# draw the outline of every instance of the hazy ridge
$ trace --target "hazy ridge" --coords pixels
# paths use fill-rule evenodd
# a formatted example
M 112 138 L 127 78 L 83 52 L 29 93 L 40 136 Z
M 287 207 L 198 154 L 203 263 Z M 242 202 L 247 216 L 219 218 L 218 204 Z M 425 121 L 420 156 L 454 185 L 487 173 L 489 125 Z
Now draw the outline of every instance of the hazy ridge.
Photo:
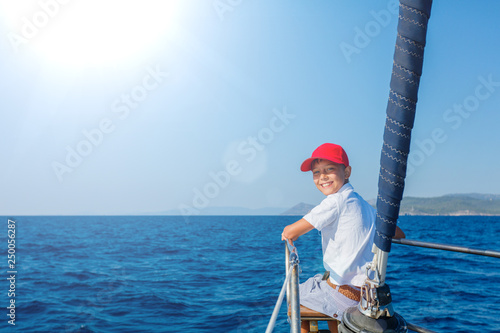
M 469 194 L 451 194 L 438 197 L 430 197 L 426 198 L 418 197 L 404 197 L 401 204 L 400 215 L 500 215 L 500 195 L 492 194 L 485 194 L 471 193 Z M 305 203 L 300 203 L 281 213 L 281 215 L 303 215 L 310 211 L 315 206 Z M 376 200 L 369 200 L 370 204 L 376 206 Z

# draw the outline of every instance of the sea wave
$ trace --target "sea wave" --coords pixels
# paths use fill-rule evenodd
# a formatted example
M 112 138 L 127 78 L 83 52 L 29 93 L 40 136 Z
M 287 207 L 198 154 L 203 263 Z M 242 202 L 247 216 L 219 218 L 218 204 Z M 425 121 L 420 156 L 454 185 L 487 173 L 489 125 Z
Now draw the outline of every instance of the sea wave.
M 28 332 L 211 332 L 216 331 L 239 332 L 261 332 L 265 330 L 285 276 L 284 244 L 279 240 L 283 227 L 292 221 L 290 217 L 270 216 L 192 217 L 187 224 L 182 217 L 40 217 L 18 218 L 16 222 L 24 232 L 19 236 L 18 289 L 16 295 L 17 315 L 16 330 Z M 393 245 L 389 260 L 387 281 L 391 288 L 395 310 L 410 322 L 440 332 L 500 332 L 500 320 L 495 311 L 500 294 L 500 260 L 496 259 L 399 245 Z M 500 230 L 500 220 L 495 217 L 424 217 L 402 216 L 399 224 L 410 239 L 500 250 L 500 239 L 486 235 L 497 235 Z M 321 245 L 318 233 L 312 232 L 301 237 L 296 243 L 301 261 L 301 281 L 322 271 Z M 282 307 L 275 332 L 289 332 L 286 310 Z

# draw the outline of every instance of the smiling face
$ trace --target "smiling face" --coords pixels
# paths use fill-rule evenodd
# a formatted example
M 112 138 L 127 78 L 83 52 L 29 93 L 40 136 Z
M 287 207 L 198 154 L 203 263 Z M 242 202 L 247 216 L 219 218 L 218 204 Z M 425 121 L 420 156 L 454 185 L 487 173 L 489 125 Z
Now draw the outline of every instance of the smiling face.
M 339 191 L 342 186 L 347 183 L 351 173 L 351 166 L 346 167 L 342 164 L 335 163 L 328 160 L 318 159 L 313 162 L 312 165 L 313 180 L 317 187 L 323 194 L 327 195 L 333 194 Z

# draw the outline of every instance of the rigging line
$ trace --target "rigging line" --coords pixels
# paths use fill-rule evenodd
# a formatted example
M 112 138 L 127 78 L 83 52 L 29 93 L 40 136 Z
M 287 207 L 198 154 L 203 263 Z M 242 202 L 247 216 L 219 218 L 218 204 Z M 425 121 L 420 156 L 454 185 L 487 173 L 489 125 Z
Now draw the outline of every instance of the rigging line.
M 471 248 L 452 245 L 438 243 L 424 242 L 415 240 L 403 239 L 392 239 L 392 243 L 399 244 L 414 246 L 428 248 L 457 252 L 472 254 L 491 257 L 500 258 L 500 252 L 498 251 L 489 250 L 473 249 Z

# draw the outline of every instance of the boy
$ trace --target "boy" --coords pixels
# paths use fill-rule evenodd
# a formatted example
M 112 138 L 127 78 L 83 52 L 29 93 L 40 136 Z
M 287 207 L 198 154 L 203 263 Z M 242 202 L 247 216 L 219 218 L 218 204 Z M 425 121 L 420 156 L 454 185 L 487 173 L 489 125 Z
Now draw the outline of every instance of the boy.
M 304 306 L 332 317 L 340 321 L 346 308 L 358 305 L 360 298 L 360 289 L 366 278 L 366 267 L 373 259 L 372 247 L 375 229 L 375 209 L 368 204 L 362 197 L 355 192 L 349 182 L 351 167 L 346 153 L 340 145 L 325 143 L 317 148 L 310 157 L 301 164 L 301 171 L 312 171 L 314 183 L 321 192 L 327 196 L 323 201 L 300 220 L 285 227 L 282 234 L 282 240 L 294 241 L 300 236 L 314 229 L 321 230 L 324 266 L 329 275 L 326 279 L 322 279 L 322 275 L 318 274 L 300 285 L 300 303 Z M 337 332 L 337 321 L 328 321 L 328 325 L 331 332 Z M 301 332 L 309 332 L 309 322 L 303 321 Z M 395 238 L 401 238 L 405 236 L 398 227 Z

